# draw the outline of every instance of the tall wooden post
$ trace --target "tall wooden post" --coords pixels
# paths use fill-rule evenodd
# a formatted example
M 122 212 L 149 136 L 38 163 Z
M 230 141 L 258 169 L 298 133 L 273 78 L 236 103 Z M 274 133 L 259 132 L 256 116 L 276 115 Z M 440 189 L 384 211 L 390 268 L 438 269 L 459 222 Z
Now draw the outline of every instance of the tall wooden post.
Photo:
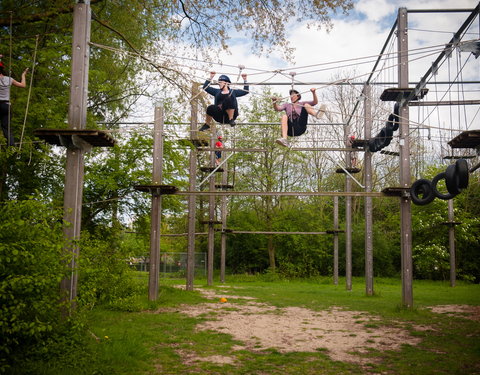
M 151 214 L 150 247 L 149 290 L 149 300 L 153 301 L 157 300 L 159 287 L 160 247 L 160 236 L 161 214 L 161 208 L 162 198 L 159 192 L 152 191 Z M 155 107 L 154 128 L 154 139 L 153 162 L 152 185 L 162 185 L 163 163 L 163 132 L 164 110 L 161 106 Z
M 456 282 L 456 259 L 455 236 L 454 212 L 453 198 L 448 201 L 448 221 L 449 243 L 450 265 L 450 286 L 455 288 Z
M 352 197 L 346 195 L 345 200 L 346 200 L 345 209 L 345 226 L 346 266 L 345 273 L 346 271 L 346 290 L 352 290 Z M 348 173 L 346 175 L 346 179 L 345 192 L 351 192 L 352 188 L 352 180 Z M 346 167 L 349 168 L 351 167 L 351 154 L 347 150 L 346 155 Z M 346 126 L 344 129 L 344 138 L 346 142 L 350 134 L 350 126 Z
M 80 249 L 77 242 L 80 238 L 82 201 L 84 176 L 84 150 L 75 146 L 67 147 L 66 158 L 66 167 L 64 201 L 64 220 L 66 224 L 63 230 L 63 234 L 66 241 L 65 251 L 70 258 L 70 275 L 61 281 L 62 299 L 73 301 L 77 294 L 77 275 L 76 264 Z M 91 21 L 91 15 L 90 4 L 88 0 L 83 3 L 75 4 L 73 12 L 73 26 L 72 59 L 70 97 L 68 120 L 68 128 L 78 130 L 85 129 L 86 125 L 89 60 L 89 48 Z
M 413 265 L 412 256 L 412 239 L 411 216 L 411 201 L 409 196 L 405 195 L 400 198 L 401 228 L 401 257 L 402 279 L 402 305 L 409 308 L 413 307 L 413 278 L 412 269 Z M 408 102 L 402 100 L 400 103 L 399 121 L 400 137 L 399 141 L 400 159 L 400 186 L 407 189 L 411 184 L 410 161 L 409 122 L 409 113 Z M 399 88 L 407 88 L 409 75 L 408 64 L 408 14 L 406 8 L 400 8 L 398 12 L 398 20 L 397 18 L 398 30 L 397 36 L 398 44 L 398 76 Z
M 372 213 L 373 209 L 372 198 L 367 196 L 365 199 L 365 262 L 365 279 L 366 295 L 370 296 L 374 294 L 373 277 L 373 217 Z M 372 122 L 371 107 L 371 86 L 368 85 L 364 87 L 363 95 L 364 93 L 364 139 L 370 139 L 371 137 Z M 364 164 L 365 192 L 372 192 L 372 163 L 371 165 L 372 156 L 371 152 L 367 149 L 364 154 Z
M 334 249 L 333 258 L 334 262 L 333 267 L 333 277 L 334 285 L 338 285 L 339 269 L 339 240 L 338 236 L 339 224 L 339 199 L 338 195 L 333 197 L 334 203 L 333 213 L 334 229 Z
M 196 199 L 194 195 L 190 195 L 188 198 L 188 237 L 187 260 L 187 266 L 186 289 L 187 290 L 193 291 L 195 268 L 195 253 L 196 211 Z M 197 139 L 198 109 L 198 100 L 196 99 L 198 95 L 198 85 L 193 81 L 191 91 L 192 95 L 191 106 L 190 131 L 190 139 Z M 189 168 L 189 185 L 190 191 L 196 191 L 197 159 L 197 151 L 193 149 L 190 151 Z
M 221 199 L 221 219 L 222 223 L 221 242 L 221 250 L 220 259 L 221 263 L 220 270 L 220 282 L 225 284 L 226 255 L 226 246 L 227 236 L 225 232 L 226 228 L 227 228 L 226 224 L 227 216 L 227 198 L 224 194 Z M 222 180 L 222 184 L 224 187 L 227 185 L 228 179 L 227 163 L 223 164 Z M 224 151 L 222 156 L 223 160 L 227 159 Z
M 211 195 L 209 198 L 209 208 L 208 241 L 207 269 L 207 285 L 213 285 L 214 255 L 214 246 L 215 234 L 214 230 L 215 210 L 215 196 Z M 212 173 L 209 179 L 209 191 L 215 191 L 215 173 Z M 210 148 L 214 149 L 215 143 L 215 136 L 216 132 L 212 132 L 210 140 Z M 213 167 L 215 166 L 215 155 L 212 150 L 210 153 L 210 166 Z

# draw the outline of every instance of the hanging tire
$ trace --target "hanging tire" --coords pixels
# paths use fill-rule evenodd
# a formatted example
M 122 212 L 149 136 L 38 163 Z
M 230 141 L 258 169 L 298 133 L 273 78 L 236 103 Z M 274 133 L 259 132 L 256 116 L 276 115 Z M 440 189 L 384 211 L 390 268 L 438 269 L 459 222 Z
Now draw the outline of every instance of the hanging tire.
M 451 194 L 449 191 L 446 195 L 438 191 L 437 186 L 438 182 L 441 180 L 446 178 L 446 172 L 441 172 L 434 177 L 431 182 L 431 185 L 434 195 L 440 199 L 444 200 L 448 200 L 453 198 L 456 194 Z
M 386 129 L 385 127 L 380 130 L 379 134 L 375 137 L 375 141 L 377 150 L 380 150 L 386 147 Z
M 394 124 L 395 119 L 395 115 L 392 113 L 391 113 L 388 118 L 387 122 L 386 123 L 386 128 L 392 130 L 392 132 L 396 130 L 395 127 L 395 122 Z
M 393 121 L 394 126 L 393 129 L 394 131 L 398 130 L 399 126 L 399 109 L 400 107 L 398 102 L 394 104 Z
M 373 138 L 369 139 L 369 151 L 372 152 L 376 152 L 379 150 L 376 148 L 376 144 L 375 139 L 377 138 Z
M 447 189 L 450 194 L 455 195 L 460 194 L 461 190 L 459 186 L 459 177 L 457 173 L 456 172 L 456 164 L 452 164 L 447 167 L 447 168 L 445 172 L 445 182 Z
M 385 147 L 387 147 L 391 142 L 393 138 L 393 129 L 392 129 L 387 126 L 385 128 L 386 134 L 385 143 Z
M 467 161 L 464 159 L 458 159 L 455 164 L 456 168 L 456 172 L 458 180 L 458 185 L 460 189 L 465 189 L 468 187 L 469 181 L 469 170 Z
M 426 205 L 430 203 L 434 200 L 435 196 L 433 191 L 432 186 L 430 181 L 426 179 L 419 179 L 413 183 L 410 189 L 410 195 L 413 203 L 417 205 Z

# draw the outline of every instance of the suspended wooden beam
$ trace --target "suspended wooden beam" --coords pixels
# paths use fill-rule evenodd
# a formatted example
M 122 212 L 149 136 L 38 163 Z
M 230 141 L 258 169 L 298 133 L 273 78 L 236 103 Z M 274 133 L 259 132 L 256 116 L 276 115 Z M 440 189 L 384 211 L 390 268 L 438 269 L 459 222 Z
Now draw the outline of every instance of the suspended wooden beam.
M 174 193 L 174 195 L 187 196 L 193 195 L 202 196 L 329 196 L 327 197 L 336 196 L 340 196 L 363 197 L 367 196 L 376 197 L 382 197 L 388 195 L 381 192 L 373 192 L 369 193 L 363 192 L 330 192 L 326 191 L 320 192 L 262 192 L 240 191 L 178 191 Z
M 480 104 L 480 100 L 447 100 L 443 101 L 429 101 L 413 102 L 409 102 L 409 106 L 448 106 L 469 105 L 478 105 Z
M 293 147 L 288 149 L 288 151 L 342 151 L 353 152 L 359 150 L 355 148 L 343 148 L 339 147 L 335 148 L 329 147 L 314 147 L 310 148 L 306 147 L 299 147 L 297 148 Z M 263 148 L 222 148 L 221 151 L 232 152 L 264 152 L 271 151 L 271 149 Z M 197 149 L 197 151 L 219 151 L 219 148 L 214 148 L 202 147 Z
M 238 234 L 253 234 L 274 235 L 321 235 L 332 234 L 328 232 L 327 231 L 323 232 L 301 232 L 289 231 L 291 232 L 283 231 L 245 231 L 233 230 L 229 233 Z

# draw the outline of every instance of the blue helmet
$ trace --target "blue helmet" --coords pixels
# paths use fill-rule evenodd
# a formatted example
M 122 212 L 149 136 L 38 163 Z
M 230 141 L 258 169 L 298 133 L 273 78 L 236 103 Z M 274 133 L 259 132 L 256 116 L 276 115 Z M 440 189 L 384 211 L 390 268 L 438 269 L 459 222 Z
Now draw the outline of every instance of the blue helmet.
M 220 77 L 218 79 L 219 82 L 222 81 L 226 82 L 231 83 L 231 82 L 228 76 L 224 75 L 220 75 Z

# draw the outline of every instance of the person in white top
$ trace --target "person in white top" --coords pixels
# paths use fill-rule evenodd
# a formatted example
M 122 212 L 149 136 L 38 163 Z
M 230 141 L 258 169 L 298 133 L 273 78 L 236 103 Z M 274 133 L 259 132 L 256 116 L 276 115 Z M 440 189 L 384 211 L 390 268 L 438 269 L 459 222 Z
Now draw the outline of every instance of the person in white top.
M 19 82 L 9 76 L 6 72 L 4 64 L 0 61 L 0 120 L 3 133 L 6 139 L 9 146 L 13 146 L 15 142 L 14 139 L 13 132 L 10 125 L 11 117 L 10 88 L 11 85 L 22 88 L 26 88 L 26 75 L 28 71 L 28 68 L 24 70 L 21 77 L 21 81 Z

